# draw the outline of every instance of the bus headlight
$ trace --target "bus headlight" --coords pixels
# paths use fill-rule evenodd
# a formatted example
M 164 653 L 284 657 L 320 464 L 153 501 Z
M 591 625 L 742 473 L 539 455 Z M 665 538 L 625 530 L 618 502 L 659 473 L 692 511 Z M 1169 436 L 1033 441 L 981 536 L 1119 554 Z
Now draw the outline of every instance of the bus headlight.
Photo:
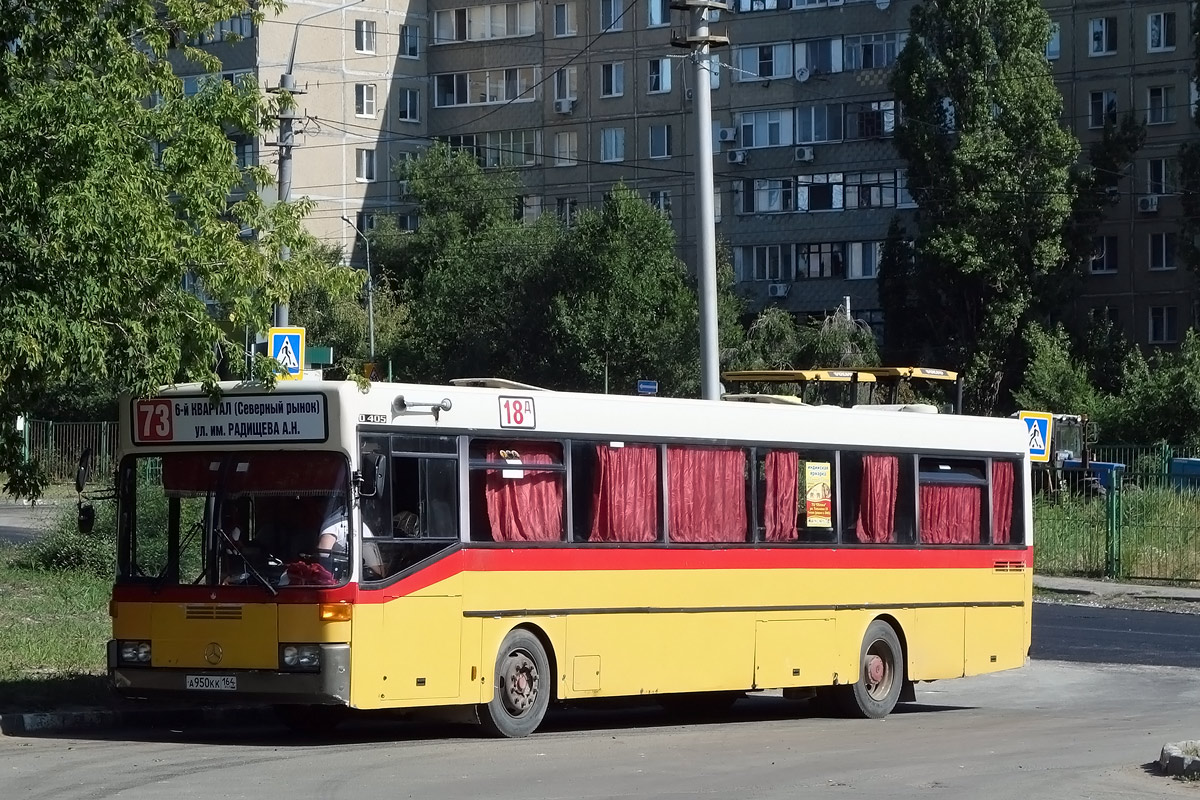
M 118 644 L 118 658 L 121 663 L 133 665 L 148 665 L 151 661 L 151 642 L 142 640 L 120 640 Z
M 286 671 L 320 671 L 320 646 L 315 644 L 285 644 L 280 646 L 280 669 Z

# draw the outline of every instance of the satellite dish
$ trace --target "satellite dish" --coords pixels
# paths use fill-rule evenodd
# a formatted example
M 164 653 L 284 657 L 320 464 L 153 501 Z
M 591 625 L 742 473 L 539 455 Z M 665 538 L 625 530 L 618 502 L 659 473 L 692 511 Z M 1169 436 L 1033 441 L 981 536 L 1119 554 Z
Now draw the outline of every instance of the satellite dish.
M 801 83 L 808 81 L 811 76 L 811 72 L 809 68 L 805 67 L 800 67 L 795 70 L 794 76 L 797 81 Z
M 878 9 L 882 11 L 887 9 L 890 5 L 891 0 L 875 0 L 875 4 Z

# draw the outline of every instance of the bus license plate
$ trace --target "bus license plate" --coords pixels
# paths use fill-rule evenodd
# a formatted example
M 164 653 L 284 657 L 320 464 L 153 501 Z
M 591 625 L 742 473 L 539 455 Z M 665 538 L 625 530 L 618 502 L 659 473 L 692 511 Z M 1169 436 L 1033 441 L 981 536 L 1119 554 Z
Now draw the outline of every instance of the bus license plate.
M 236 676 L 194 676 L 190 675 L 186 677 L 185 688 L 189 690 L 200 690 L 233 691 L 237 691 L 237 680 Z

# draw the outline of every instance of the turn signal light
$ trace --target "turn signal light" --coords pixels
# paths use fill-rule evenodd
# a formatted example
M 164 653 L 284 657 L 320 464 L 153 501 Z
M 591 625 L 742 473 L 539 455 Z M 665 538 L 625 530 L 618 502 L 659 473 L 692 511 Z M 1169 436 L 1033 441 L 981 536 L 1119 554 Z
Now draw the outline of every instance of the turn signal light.
M 346 603 L 322 603 L 319 607 L 319 618 L 323 621 L 350 621 L 352 618 L 352 613 L 353 605 Z

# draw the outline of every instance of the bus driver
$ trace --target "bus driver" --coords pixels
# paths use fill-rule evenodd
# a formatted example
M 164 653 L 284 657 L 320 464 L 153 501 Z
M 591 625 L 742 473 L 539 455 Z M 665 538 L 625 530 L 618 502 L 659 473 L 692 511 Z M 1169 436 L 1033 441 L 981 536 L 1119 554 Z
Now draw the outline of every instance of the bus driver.
M 330 569 L 335 551 L 343 556 L 348 552 L 349 524 L 347 508 L 343 499 L 335 496 L 322 522 L 317 544 L 318 562 Z M 363 550 L 364 580 L 378 579 L 384 576 L 381 553 L 377 544 L 364 542 Z M 364 539 L 374 538 L 374 534 L 364 519 L 362 527 Z

